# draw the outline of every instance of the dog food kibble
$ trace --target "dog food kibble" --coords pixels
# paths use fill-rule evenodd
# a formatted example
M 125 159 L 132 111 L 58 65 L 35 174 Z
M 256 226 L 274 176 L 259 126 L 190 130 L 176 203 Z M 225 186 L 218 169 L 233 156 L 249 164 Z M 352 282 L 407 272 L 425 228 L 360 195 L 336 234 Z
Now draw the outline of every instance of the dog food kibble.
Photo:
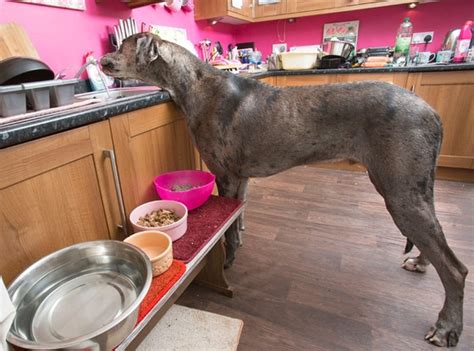
M 171 191 L 176 192 L 180 192 L 189 190 L 195 187 L 190 184 L 184 184 L 182 185 L 174 185 L 171 187 Z
M 152 212 L 138 219 L 137 224 L 147 227 L 158 227 L 162 226 L 169 225 L 181 219 L 174 211 L 165 209 L 159 209 Z

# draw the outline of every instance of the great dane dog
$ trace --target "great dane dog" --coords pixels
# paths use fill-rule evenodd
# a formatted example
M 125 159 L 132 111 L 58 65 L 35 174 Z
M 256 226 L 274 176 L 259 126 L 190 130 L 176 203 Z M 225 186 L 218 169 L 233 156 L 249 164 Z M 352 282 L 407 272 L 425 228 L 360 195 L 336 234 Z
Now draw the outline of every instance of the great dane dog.
M 149 33 L 142 33 L 128 37 L 117 52 L 105 56 L 100 60 L 105 73 L 114 77 L 136 79 L 158 86 L 166 90 L 185 115 L 189 131 L 205 163 L 216 176 L 220 195 L 245 200 L 249 177 L 265 177 L 293 167 L 311 162 L 345 159 L 358 161 L 366 166 L 370 179 L 385 201 L 386 207 L 400 231 L 407 239 L 407 252 L 415 245 L 422 254 L 406 261 L 403 268 L 414 271 L 424 271 L 429 261 L 435 267 L 445 288 L 445 301 L 436 322 L 425 338 L 437 346 L 456 346 L 463 328 L 463 304 L 464 284 L 468 271 L 449 247 L 435 213 L 433 189 L 437 159 L 442 139 L 442 128 L 438 115 L 428 104 L 411 92 L 391 84 L 371 81 L 343 84 L 285 88 L 273 87 L 252 79 L 221 71 L 203 62 L 183 48 Z M 237 221 L 225 234 L 228 263 L 232 263 L 239 241 L 239 232 L 244 226 Z

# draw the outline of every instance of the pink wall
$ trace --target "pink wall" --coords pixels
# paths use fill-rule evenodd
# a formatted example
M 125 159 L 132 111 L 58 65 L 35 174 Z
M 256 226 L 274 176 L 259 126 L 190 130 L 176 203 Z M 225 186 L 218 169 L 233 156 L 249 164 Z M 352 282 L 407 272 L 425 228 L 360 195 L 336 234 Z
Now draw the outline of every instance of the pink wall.
M 358 48 L 374 46 L 393 46 L 397 30 L 404 17 L 410 17 L 413 24 L 415 32 L 434 31 L 434 39 L 427 49 L 433 51 L 438 50 L 441 45 L 445 35 L 448 30 L 461 27 L 466 21 L 474 19 L 474 0 L 443 0 L 437 3 L 428 3 L 420 5 L 415 10 L 409 10 L 406 5 L 402 5 L 373 9 L 301 18 L 297 18 L 295 23 L 286 23 L 286 42 L 288 46 L 320 44 L 322 40 L 323 25 L 329 23 L 353 20 L 360 20 L 359 31 Z M 239 26 L 233 33 L 237 42 L 254 41 L 257 49 L 261 51 L 264 58 L 271 53 L 273 43 L 279 43 L 277 32 L 278 27 L 280 31 L 280 37 L 282 37 L 284 21 L 273 21 Z
M 71 77 L 83 63 L 82 55 L 92 50 L 97 58 L 110 50 L 107 37 L 107 26 L 111 26 L 117 23 L 118 18 L 134 17 L 138 25 L 142 22 L 153 24 L 186 28 L 190 40 L 196 44 L 206 37 L 213 41 L 220 40 L 223 46 L 233 42 L 232 26 L 225 24 L 210 26 L 204 21 L 194 22 L 194 13 L 186 13 L 182 12 L 170 13 L 160 6 L 148 6 L 131 10 L 119 0 L 103 0 L 101 4 L 96 4 L 94 0 L 86 0 L 86 11 L 80 11 L 15 2 L 11 0 L 0 0 L 0 23 L 15 22 L 23 25 L 38 51 L 41 59 L 49 65 L 56 72 L 62 69 L 67 69 L 66 74 Z
M 220 40 L 225 49 L 229 43 L 248 41 L 255 41 L 257 48 L 262 51 L 265 58 L 271 51 L 271 43 L 278 43 L 277 30 L 278 23 L 282 31 L 283 21 L 275 21 L 237 26 L 222 24 L 210 27 L 206 21 L 194 22 L 193 13 L 170 13 L 159 6 L 149 6 L 131 10 L 119 0 L 105 0 L 100 4 L 96 4 L 94 0 L 86 0 L 87 11 L 77 11 L 15 2 L 14 0 L 0 0 L 0 23 L 15 22 L 22 24 L 30 36 L 42 59 L 55 71 L 67 69 L 66 74 L 71 77 L 81 65 L 83 54 L 92 50 L 98 58 L 109 50 L 107 39 L 107 27 L 116 24 L 118 18 L 134 17 L 138 23 L 155 24 L 187 28 L 189 40 L 196 44 L 205 37 L 213 41 Z M 299 18 L 293 24 L 286 23 L 286 41 L 289 46 L 300 45 L 317 44 L 321 42 L 323 25 L 327 23 L 359 19 L 360 23 L 358 47 L 393 45 L 397 28 L 404 17 L 409 16 L 414 24 L 415 31 L 435 31 L 434 41 L 427 49 L 437 50 L 442 42 L 444 35 L 449 29 L 461 26 L 466 20 L 474 18 L 474 0 L 442 0 L 441 2 L 424 4 L 413 10 L 409 10 L 404 5 L 368 10 Z

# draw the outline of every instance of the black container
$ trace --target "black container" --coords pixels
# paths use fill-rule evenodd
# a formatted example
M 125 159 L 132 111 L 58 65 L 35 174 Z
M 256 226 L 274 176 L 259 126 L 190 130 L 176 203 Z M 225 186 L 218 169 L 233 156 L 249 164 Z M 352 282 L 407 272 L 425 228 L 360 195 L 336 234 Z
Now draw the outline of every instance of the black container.
M 13 57 L 0 61 L 0 85 L 12 85 L 54 79 L 54 73 L 46 64 L 39 60 L 23 57 Z
M 319 69 L 336 69 L 338 68 L 345 63 L 345 61 L 344 57 L 335 55 L 326 55 L 321 58 Z

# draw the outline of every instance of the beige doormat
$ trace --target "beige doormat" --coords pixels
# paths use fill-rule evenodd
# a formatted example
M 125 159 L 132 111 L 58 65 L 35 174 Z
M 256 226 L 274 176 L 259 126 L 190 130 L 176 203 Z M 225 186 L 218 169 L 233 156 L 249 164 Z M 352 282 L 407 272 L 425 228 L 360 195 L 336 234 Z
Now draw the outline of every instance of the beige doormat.
M 226 351 L 237 350 L 243 324 L 242 320 L 232 318 L 204 311 L 194 309 L 178 305 L 173 305 L 138 347 L 137 351 L 197 351 L 201 350 L 212 351 Z

